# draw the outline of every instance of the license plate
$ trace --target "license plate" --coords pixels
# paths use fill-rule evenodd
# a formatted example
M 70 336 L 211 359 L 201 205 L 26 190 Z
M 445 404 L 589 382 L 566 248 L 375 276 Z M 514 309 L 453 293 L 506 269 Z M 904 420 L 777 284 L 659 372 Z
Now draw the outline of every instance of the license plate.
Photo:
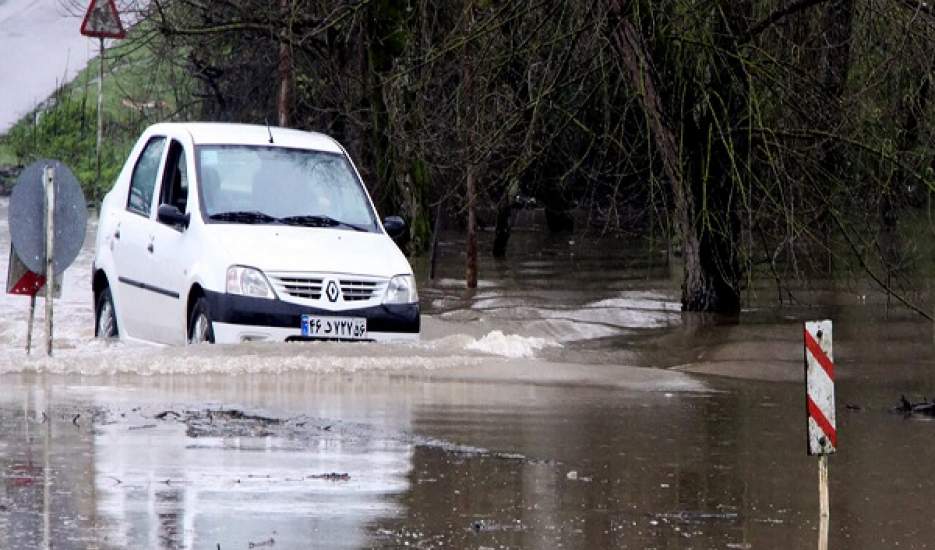
M 303 337 L 334 339 L 367 339 L 366 318 L 333 317 L 323 316 L 303 315 L 301 319 L 301 332 Z

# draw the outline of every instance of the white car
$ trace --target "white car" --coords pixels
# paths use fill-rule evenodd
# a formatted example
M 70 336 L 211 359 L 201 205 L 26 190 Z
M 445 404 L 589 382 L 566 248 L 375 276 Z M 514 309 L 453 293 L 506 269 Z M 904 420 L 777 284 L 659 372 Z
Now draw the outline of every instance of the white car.
M 398 217 L 389 217 L 381 224 L 360 176 L 343 147 L 326 135 L 273 127 L 211 123 L 165 123 L 149 127 L 135 145 L 114 186 L 102 203 L 92 272 L 96 335 L 169 344 L 216 342 L 331 340 L 416 340 L 420 331 L 420 308 L 412 268 L 391 237 L 403 233 L 406 224 Z

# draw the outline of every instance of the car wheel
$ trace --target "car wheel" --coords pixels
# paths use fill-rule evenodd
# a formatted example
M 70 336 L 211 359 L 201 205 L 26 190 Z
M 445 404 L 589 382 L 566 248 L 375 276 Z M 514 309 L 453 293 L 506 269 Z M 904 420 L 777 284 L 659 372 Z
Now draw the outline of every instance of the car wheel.
M 211 343 L 215 342 L 211 318 L 206 298 L 200 297 L 193 308 L 189 323 L 189 334 L 188 341 L 190 344 Z
M 99 338 L 116 338 L 119 334 L 114 304 L 111 292 L 109 287 L 105 287 L 98 293 L 95 306 L 95 336 Z

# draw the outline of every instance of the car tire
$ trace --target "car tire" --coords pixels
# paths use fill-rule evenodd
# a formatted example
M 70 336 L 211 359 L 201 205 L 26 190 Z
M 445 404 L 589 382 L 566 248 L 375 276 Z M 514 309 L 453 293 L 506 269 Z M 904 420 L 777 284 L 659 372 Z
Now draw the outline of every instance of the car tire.
M 213 327 L 207 300 L 203 297 L 200 297 L 193 307 L 189 322 L 188 337 L 188 344 L 215 343 Z
M 100 338 L 109 339 L 118 338 L 119 332 L 113 298 L 109 286 L 105 286 L 102 290 L 98 292 L 95 302 L 95 337 Z

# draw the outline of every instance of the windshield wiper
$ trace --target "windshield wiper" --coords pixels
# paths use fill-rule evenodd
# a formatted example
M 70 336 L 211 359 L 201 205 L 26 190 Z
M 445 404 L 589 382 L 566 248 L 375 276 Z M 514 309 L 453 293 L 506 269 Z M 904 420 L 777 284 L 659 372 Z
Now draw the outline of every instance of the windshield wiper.
M 267 224 L 279 221 L 278 219 L 268 214 L 258 211 L 229 211 L 209 215 L 209 219 L 221 221 L 230 221 L 244 223 L 262 223 Z
M 370 231 L 365 227 L 338 220 L 329 216 L 323 215 L 298 215 L 285 217 L 278 220 L 281 223 L 289 225 L 295 225 L 317 227 L 343 227 L 362 232 Z

